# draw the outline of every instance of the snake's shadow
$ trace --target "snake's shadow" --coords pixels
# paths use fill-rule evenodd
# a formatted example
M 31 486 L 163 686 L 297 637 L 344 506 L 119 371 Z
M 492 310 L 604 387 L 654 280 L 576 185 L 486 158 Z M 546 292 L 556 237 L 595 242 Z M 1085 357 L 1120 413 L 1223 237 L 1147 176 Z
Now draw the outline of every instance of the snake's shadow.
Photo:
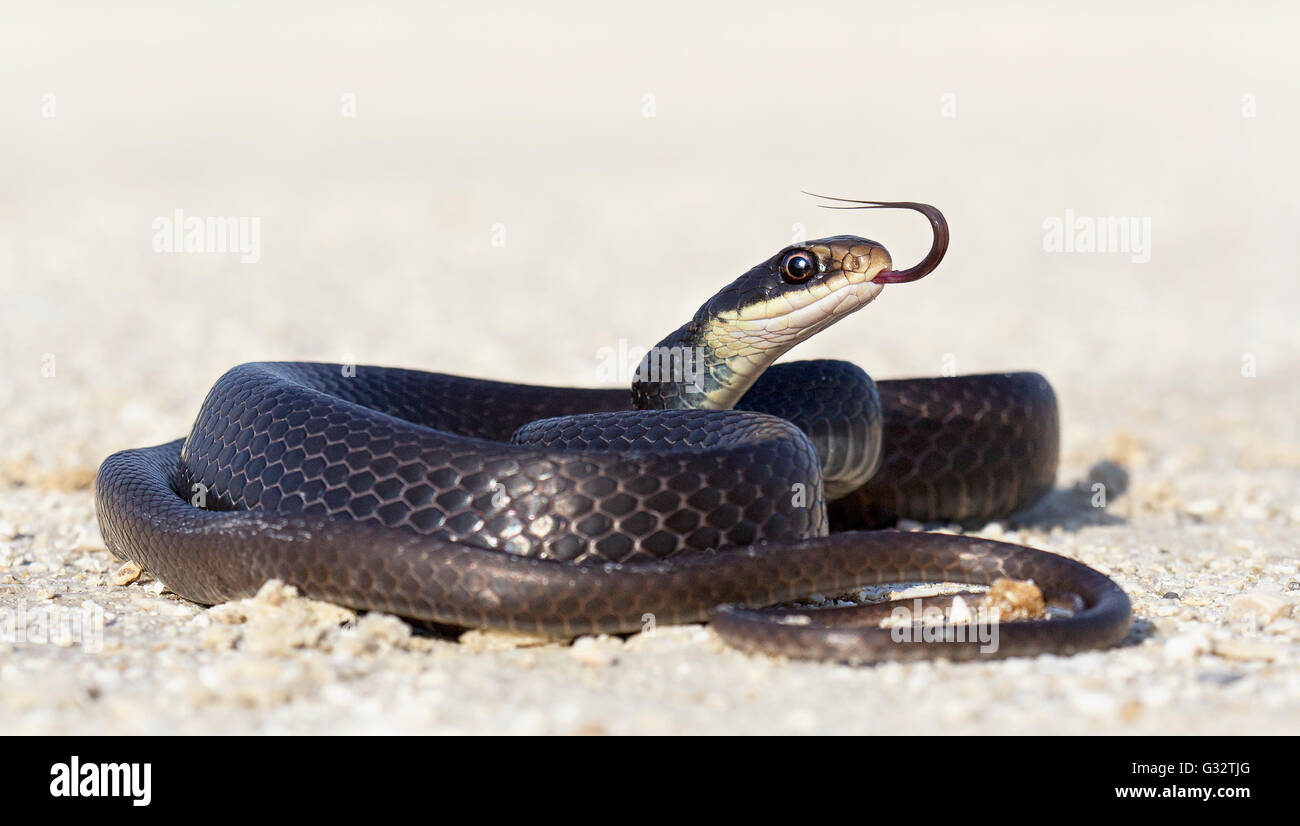
M 1130 474 L 1125 467 L 1112 461 L 1102 460 L 1092 465 L 1085 477 L 1068 487 L 1054 489 L 1032 506 L 1010 517 L 1007 521 L 1011 527 L 1046 529 L 1059 527 L 1067 531 L 1076 531 L 1089 526 L 1126 524 L 1127 520 L 1105 510 L 1108 506 L 1127 492 L 1130 486 Z M 1124 648 L 1137 646 L 1156 634 L 1156 627 L 1150 620 L 1135 616 L 1128 634 L 1117 646 Z
M 1088 526 L 1125 524 L 1125 519 L 1107 511 L 1108 506 L 1128 491 L 1130 484 L 1130 475 L 1125 467 L 1112 461 L 1102 460 L 1092 465 L 1085 477 L 1068 487 L 1055 488 L 1030 507 L 1014 514 L 1006 520 L 1009 527 L 1047 529 L 1057 527 L 1072 531 Z

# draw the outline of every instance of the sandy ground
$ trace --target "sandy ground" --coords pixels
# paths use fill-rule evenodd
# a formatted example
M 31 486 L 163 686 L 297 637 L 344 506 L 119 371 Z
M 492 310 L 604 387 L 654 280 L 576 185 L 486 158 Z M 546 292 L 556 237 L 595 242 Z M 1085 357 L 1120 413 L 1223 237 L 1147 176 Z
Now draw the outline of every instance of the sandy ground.
M 1090 5 L 1075 13 L 983 4 L 912 12 L 847 3 L 713 11 L 688 3 L 620 19 L 602 6 L 469 13 L 379 5 L 355 16 L 253 3 L 200 15 L 144 4 L 130 16 L 98 7 L 8 13 L 0 28 L 1 175 L 0 180 L 0 618 L 29 623 L 0 640 L 0 732 L 156 732 L 1001 733 L 1300 732 L 1300 397 L 1294 148 L 1300 136 L 1295 10 Z M 791 663 L 730 652 L 702 625 L 535 647 L 473 632 L 459 641 L 267 589 L 258 599 L 204 610 L 145 580 L 122 588 L 95 524 L 90 487 L 97 462 L 113 451 L 183 435 L 209 384 L 232 364 L 257 359 L 346 359 L 538 383 L 595 385 L 603 379 L 600 349 L 652 345 L 720 286 L 802 233 L 869 235 L 907 262 L 925 250 L 926 229 L 915 215 L 818 211 L 800 189 L 857 197 L 930 200 L 948 213 L 954 239 L 943 269 L 921 283 L 891 288 L 873 305 L 791 355 L 853 359 L 879 377 L 1034 368 L 1049 376 L 1063 402 L 1064 452 L 1057 492 L 1032 512 L 980 531 L 1070 555 L 1110 573 L 1132 596 L 1138 621 L 1128 644 L 1110 652 L 990 663 L 845 666 Z M 257 262 L 229 253 L 155 252 L 155 219 L 185 215 L 259 218 Z M 1048 252 L 1046 222 L 1069 215 L 1149 220 L 1147 251 Z M 40 622 L 81 617 L 100 630 L 79 641 L 42 635 Z M 1104 509 L 1090 502 L 1094 482 L 1109 486 Z

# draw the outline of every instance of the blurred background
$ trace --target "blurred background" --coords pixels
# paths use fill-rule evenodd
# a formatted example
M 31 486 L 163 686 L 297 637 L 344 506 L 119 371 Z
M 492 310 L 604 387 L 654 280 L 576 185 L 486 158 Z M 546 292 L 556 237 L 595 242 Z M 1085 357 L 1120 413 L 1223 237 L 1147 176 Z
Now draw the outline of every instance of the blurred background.
M 1199 466 L 1300 467 L 1295 408 L 1298 207 L 1300 123 L 1296 6 L 1282 3 L 1096 3 L 1048 10 L 1034 4 L 750 3 L 726 9 L 673 1 L 620 10 L 603 3 L 490 4 L 371 3 L 345 10 L 317 4 L 226 3 L 200 8 L 140 3 L 9 6 L 0 25 L 0 365 L 1 477 L 27 483 L 69 473 L 82 484 L 107 452 L 184 435 L 206 390 L 227 367 L 248 360 L 307 359 L 397 365 L 523 382 L 596 385 L 603 348 L 645 348 L 683 322 L 712 292 L 800 235 L 861 234 L 884 243 L 903 267 L 925 253 L 929 228 L 910 212 L 827 212 L 799 190 L 854 198 L 923 200 L 940 206 L 952 225 L 951 251 L 940 270 L 922 282 L 888 289 L 877 302 L 789 356 L 850 358 L 878 377 L 1040 369 L 1062 394 L 1068 456 L 1084 462 L 1118 432 L 1197 445 Z M 155 220 L 184 216 L 256 218 L 260 244 L 255 264 L 232 252 L 155 252 Z M 1048 252 L 1045 223 L 1068 216 L 1149 220 L 1149 261 L 1127 252 Z

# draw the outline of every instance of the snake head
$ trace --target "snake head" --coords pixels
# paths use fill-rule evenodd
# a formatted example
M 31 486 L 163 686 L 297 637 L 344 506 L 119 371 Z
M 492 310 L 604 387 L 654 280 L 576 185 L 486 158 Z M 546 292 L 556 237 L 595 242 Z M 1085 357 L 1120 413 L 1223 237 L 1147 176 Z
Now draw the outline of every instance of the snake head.
M 884 247 L 872 240 L 846 235 L 793 244 L 756 266 L 715 295 L 701 309 L 698 318 L 707 319 L 712 327 L 734 331 L 736 344 L 749 343 L 764 350 L 779 348 L 780 353 L 871 302 L 884 287 L 874 279 L 891 267 L 891 259 Z
M 864 209 L 897 208 L 915 210 L 930 220 L 933 236 L 931 248 L 923 260 L 909 269 L 894 270 L 888 252 L 876 242 L 847 234 L 790 246 L 750 271 L 713 297 L 700 313 L 727 322 L 766 322 L 758 326 L 771 331 L 792 329 L 799 332 L 799 340 L 811 335 L 873 300 L 884 284 L 904 283 L 920 279 L 934 270 L 944 257 L 950 240 L 946 219 L 936 207 L 916 202 L 879 202 L 815 196 L 838 202 L 824 207 L 834 209 Z
M 832 206 L 841 209 L 896 207 L 917 210 L 930 219 L 935 236 L 929 253 L 917 266 L 904 270 L 893 270 L 891 257 L 883 246 L 863 237 L 844 235 L 792 244 L 756 266 L 709 299 L 691 321 L 652 348 L 637 373 L 660 375 L 652 368 L 663 353 L 697 352 L 702 368 L 694 372 L 703 377 L 688 388 L 670 369 L 666 378 L 636 381 L 633 388 L 633 402 L 640 409 L 680 407 L 726 409 L 734 406 L 763 371 L 789 349 L 868 304 L 889 284 L 914 281 L 929 273 L 942 260 L 948 244 L 947 226 L 941 213 L 932 206 L 910 202 L 853 202 L 851 206 Z
M 685 345 L 701 353 L 707 378 L 695 392 L 680 392 L 672 387 L 650 388 L 643 382 L 634 388 L 634 400 L 638 407 L 665 406 L 731 408 L 769 365 L 792 347 L 871 302 L 884 288 L 875 278 L 892 265 L 887 251 L 874 241 L 854 236 L 838 236 L 791 245 L 753 268 L 713 296 L 697 313 L 692 321 L 660 343 L 652 352 Z

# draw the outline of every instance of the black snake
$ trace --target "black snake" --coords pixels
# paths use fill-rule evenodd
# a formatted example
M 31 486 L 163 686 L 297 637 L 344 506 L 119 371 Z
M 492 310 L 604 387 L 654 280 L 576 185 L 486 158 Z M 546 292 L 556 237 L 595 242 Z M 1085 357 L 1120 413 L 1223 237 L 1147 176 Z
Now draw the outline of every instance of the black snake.
M 772 364 L 792 346 L 870 302 L 886 284 L 920 279 L 937 265 L 947 247 L 947 225 L 934 207 L 911 203 L 851 203 L 917 209 L 930 219 L 936 238 L 924 262 L 897 272 L 883 246 L 860 237 L 840 236 L 790 245 L 729 284 L 643 359 L 632 392 L 528 386 L 406 370 L 313 363 L 249 363 L 230 370 L 212 387 L 186 440 L 113 454 L 98 470 L 96 500 L 101 529 L 112 552 L 140 564 L 182 597 L 208 604 L 251 595 L 268 579 L 279 578 L 309 597 L 448 624 L 571 635 L 638 631 L 647 624 L 707 621 L 730 643 L 746 650 L 851 662 L 938 656 L 953 658 L 1075 651 L 1112 645 L 1124 637 L 1131 621 L 1129 599 L 1109 578 L 1065 556 L 963 536 L 870 530 L 904 518 L 958 521 L 997 518 L 1027 506 L 1052 486 L 1059 455 L 1055 394 L 1041 375 L 1024 373 L 872 382 L 860 368 L 838 360 Z M 997 577 L 1033 581 L 1066 616 L 998 624 L 994 649 L 974 638 L 919 639 L 831 612 L 766 606 L 875 583 L 921 581 L 990 583 Z

